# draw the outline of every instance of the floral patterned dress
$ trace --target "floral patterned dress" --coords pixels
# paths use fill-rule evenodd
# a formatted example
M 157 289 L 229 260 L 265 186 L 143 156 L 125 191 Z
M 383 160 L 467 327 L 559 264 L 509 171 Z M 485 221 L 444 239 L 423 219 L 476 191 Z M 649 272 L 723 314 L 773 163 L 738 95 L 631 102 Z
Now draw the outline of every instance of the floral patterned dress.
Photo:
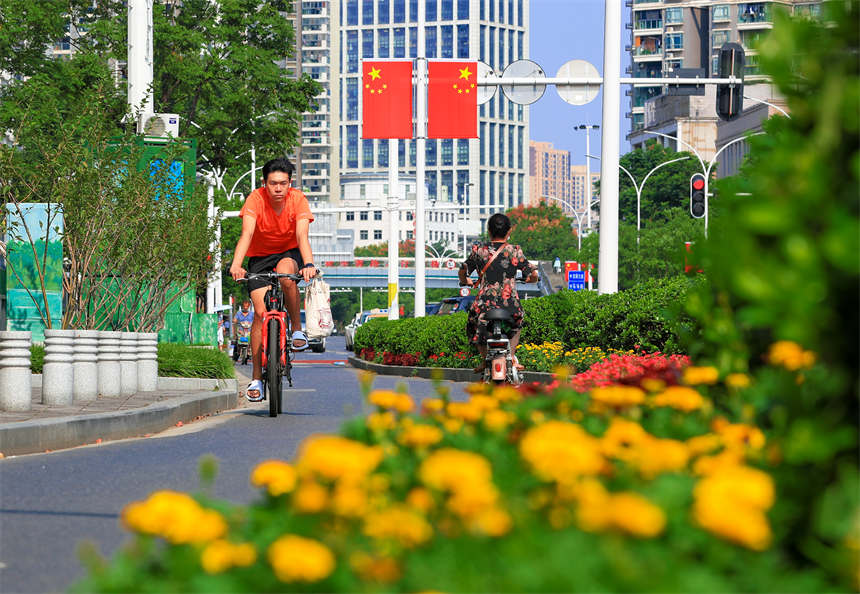
M 487 339 L 487 322 L 484 315 L 493 308 L 500 308 L 507 310 L 512 316 L 514 330 L 521 328 L 523 319 L 523 312 L 516 289 L 516 272 L 521 270 L 523 279 L 527 277 L 536 269 L 524 256 L 520 246 L 507 244 L 500 241 L 487 243 L 477 243 L 472 246 L 472 251 L 462 266 L 466 268 L 467 276 L 476 271 L 480 273 L 498 248 L 503 250 L 488 267 L 480 284 L 478 294 L 469 311 L 467 325 L 467 335 L 472 344 L 482 342 Z

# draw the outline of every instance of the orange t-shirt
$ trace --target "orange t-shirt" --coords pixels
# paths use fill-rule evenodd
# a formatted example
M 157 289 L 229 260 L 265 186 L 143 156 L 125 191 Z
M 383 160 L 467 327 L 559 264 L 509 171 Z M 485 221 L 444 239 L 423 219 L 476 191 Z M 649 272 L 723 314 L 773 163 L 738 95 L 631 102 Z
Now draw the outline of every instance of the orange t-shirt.
M 246 215 L 253 216 L 256 220 L 255 230 L 247 253 L 248 257 L 263 256 L 280 253 L 298 247 L 298 243 L 296 235 L 296 224 L 298 220 L 308 219 L 311 223 L 314 219 L 305 194 L 297 189 L 291 187 L 285 199 L 284 208 L 280 214 L 275 214 L 265 187 L 261 187 L 252 192 L 247 198 L 239 214 L 240 218 Z

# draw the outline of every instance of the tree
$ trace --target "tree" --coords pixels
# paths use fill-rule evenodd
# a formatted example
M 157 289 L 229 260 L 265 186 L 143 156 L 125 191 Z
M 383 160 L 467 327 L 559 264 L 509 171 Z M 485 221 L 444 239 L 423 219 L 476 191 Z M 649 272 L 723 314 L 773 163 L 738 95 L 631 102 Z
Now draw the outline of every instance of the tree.
M 512 223 L 512 231 L 509 239 L 509 243 L 521 245 L 525 256 L 531 260 L 551 260 L 577 247 L 576 232 L 571 229 L 571 221 L 569 217 L 565 216 L 561 208 L 542 200 L 537 206 L 518 206 L 506 212 Z

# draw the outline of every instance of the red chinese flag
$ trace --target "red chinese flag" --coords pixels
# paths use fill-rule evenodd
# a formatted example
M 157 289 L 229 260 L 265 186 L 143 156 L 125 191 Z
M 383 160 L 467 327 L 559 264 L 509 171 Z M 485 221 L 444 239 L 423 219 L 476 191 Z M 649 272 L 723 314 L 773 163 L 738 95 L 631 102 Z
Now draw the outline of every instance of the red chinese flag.
M 477 62 L 429 61 L 428 68 L 429 81 L 428 94 L 428 138 L 478 138 L 477 109 Z
M 380 138 L 413 138 L 412 113 L 412 61 L 380 61 L 376 62 L 364 61 L 362 83 L 363 89 L 363 126 L 362 137 L 367 139 Z

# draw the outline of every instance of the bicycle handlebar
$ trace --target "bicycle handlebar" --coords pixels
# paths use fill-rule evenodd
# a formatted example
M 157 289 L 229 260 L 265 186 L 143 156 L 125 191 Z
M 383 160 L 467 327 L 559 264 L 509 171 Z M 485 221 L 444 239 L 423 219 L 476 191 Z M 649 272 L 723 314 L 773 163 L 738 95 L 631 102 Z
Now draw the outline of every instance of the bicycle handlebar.
M 267 280 L 285 278 L 295 281 L 300 281 L 305 278 L 299 274 L 294 274 L 271 272 L 265 272 L 263 273 L 246 273 L 245 277 L 236 281 L 241 282 L 256 279 L 262 279 Z

